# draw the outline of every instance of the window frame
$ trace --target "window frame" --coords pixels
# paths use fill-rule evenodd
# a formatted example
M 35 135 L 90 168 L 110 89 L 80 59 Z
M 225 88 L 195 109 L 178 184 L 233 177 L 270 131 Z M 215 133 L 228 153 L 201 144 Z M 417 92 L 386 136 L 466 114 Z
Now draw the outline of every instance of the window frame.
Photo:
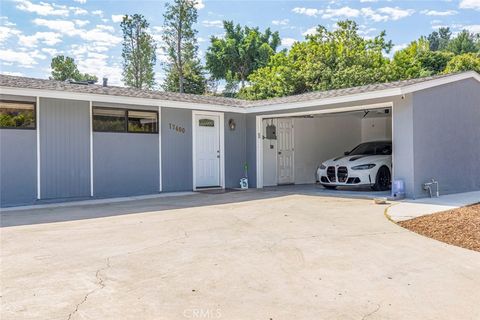
M 0 99 L 0 103 L 17 103 L 21 104 L 21 103 L 25 104 L 29 104 L 33 106 L 33 112 L 35 121 L 34 122 L 34 127 L 6 127 L 0 126 L 0 129 L 11 130 L 36 130 L 38 125 L 37 122 L 37 104 L 36 102 L 26 101 L 10 100 Z
M 145 134 L 159 134 L 159 114 L 158 110 L 135 109 L 128 108 L 110 107 L 96 106 L 92 106 L 92 116 L 91 114 L 92 122 L 92 132 L 114 133 L 118 133 L 122 134 L 122 133 Z M 124 116 L 125 122 L 124 129 L 121 131 L 105 130 L 94 130 L 94 109 L 113 110 L 119 110 L 124 112 Z M 129 119 L 128 114 L 129 111 L 134 111 L 145 112 L 156 113 L 156 118 L 157 124 L 155 132 L 129 131 L 128 126 Z

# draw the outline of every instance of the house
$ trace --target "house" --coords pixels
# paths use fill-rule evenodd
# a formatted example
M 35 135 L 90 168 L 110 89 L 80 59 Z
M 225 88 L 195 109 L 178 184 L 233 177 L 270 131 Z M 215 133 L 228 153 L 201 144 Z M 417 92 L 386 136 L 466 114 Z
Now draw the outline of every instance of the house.
M 283 183 L 315 183 L 315 169 L 323 160 L 342 154 L 362 141 L 391 139 L 393 143 L 393 180 L 404 180 L 407 197 L 415 198 L 428 196 L 422 185 L 433 178 L 439 182 L 441 194 L 480 190 L 480 75 L 474 72 L 437 76 L 255 101 L 140 90 L 128 88 L 66 82 L 0 75 L 0 197 L 2 207 L 52 201 L 127 196 L 191 190 L 207 187 L 237 188 L 247 162 L 250 187 L 256 188 Z M 277 140 L 266 131 L 276 127 Z

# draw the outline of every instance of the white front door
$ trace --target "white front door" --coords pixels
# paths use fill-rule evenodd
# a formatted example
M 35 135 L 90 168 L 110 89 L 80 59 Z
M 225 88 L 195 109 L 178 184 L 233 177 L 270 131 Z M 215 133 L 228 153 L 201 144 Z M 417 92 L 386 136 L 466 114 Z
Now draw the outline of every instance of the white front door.
M 277 122 L 277 172 L 278 184 L 283 184 L 294 183 L 294 148 L 293 125 L 293 119 L 283 118 L 279 118 Z
M 221 185 L 220 180 L 220 116 L 197 114 L 194 119 L 195 119 L 195 169 L 196 187 L 218 187 Z

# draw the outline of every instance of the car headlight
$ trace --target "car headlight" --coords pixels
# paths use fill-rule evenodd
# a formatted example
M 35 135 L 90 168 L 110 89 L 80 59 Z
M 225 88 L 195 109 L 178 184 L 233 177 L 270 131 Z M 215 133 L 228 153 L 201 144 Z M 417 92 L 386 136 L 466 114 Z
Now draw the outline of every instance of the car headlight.
M 365 170 L 370 169 L 376 166 L 375 164 L 366 164 L 362 165 L 354 166 L 353 165 L 352 170 Z
M 319 168 L 322 170 L 325 170 L 327 167 L 322 163 Z

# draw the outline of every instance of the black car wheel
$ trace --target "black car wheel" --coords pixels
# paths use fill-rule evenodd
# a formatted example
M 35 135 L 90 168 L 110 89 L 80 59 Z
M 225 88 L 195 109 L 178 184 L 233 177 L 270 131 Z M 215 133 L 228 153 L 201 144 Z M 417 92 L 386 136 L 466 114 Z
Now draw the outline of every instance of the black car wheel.
M 378 170 L 376 177 L 375 183 L 373 187 L 374 191 L 383 191 L 390 190 L 391 186 L 391 177 L 390 170 L 385 165 Z

